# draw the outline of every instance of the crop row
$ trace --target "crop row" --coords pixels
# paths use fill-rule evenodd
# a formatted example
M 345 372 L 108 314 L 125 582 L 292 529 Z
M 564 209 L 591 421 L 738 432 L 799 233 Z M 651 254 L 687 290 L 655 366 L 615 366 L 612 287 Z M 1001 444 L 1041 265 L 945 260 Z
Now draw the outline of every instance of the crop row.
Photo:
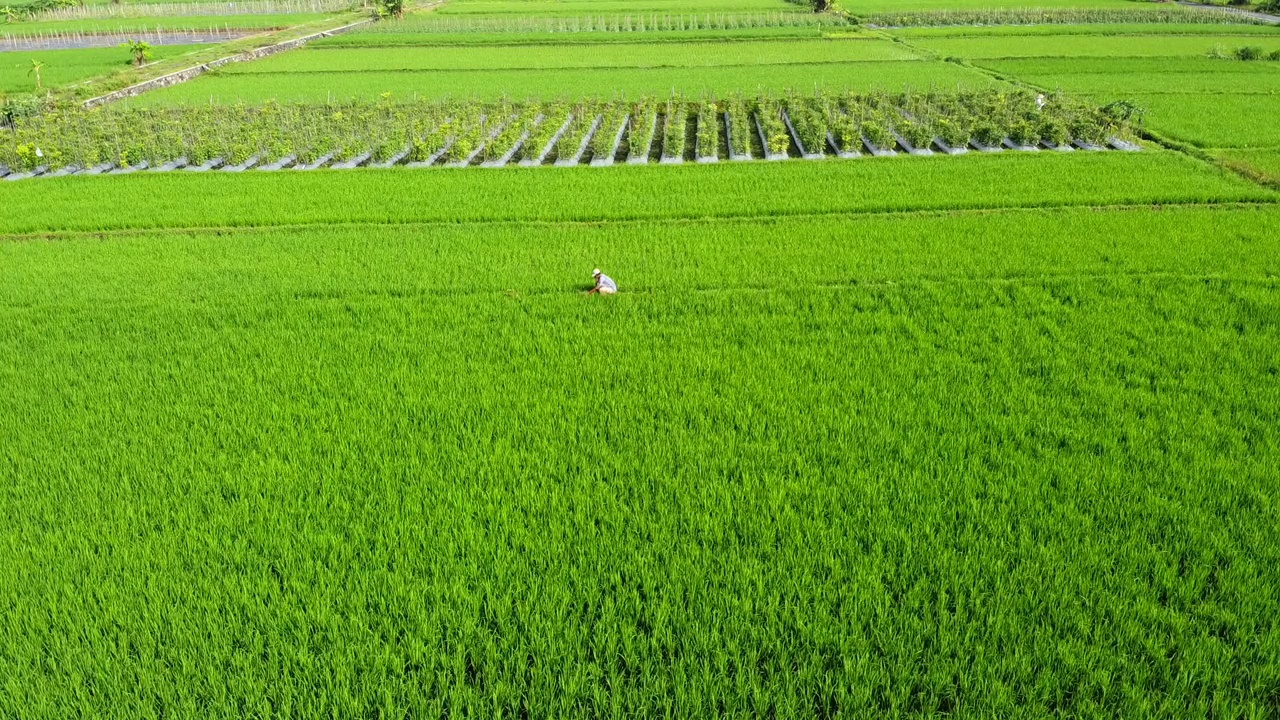
M 662 101 L 501 102 L 288 104 L 253 106 L 186 106 L 164 109 L 61 110 L 17 120 L 12 129 L 0 131 L 0 173 L 15 179 L 41 174 L 124 173 L 142 170 L 230 170 L 409 165 L 413 167 L 444 166 L 561 165 L 735 160 L 805 157 L 949 153 L 979 151 L 1098 148 L 1108 144 L 1131 149 L 1124 120 L 1056 95 L 1048 96 L 1022 92 L 979 91 L 952 93 L 768 95 L 692 101 L 677 95 Z
M 204 2 L 158 3 L 139 2 L 119 3 L 17 3 L 10 6 L 9 22 L 28 20 L 39 22 L 97 19 L 155 17 L 321 14 L 337 13 L 349 10 L 353 6 L 349 0 L 242 0 L 237 2 Z
M 1158 24 L 1235 24 L 1256 25 L 1267 24 L 1246 14 L 1227 12 L 1218 9 L 1174 5 L 1158 7 L 1110 8 L 1005 8 L 888 12 L 861 15 L 861 19 L 865 24 L 878 27 L 924 27 L 973 25 L 977 26 L 1024 25 L 1153 23 Z
M 723 30 L 781 27 L 810 27 L 848 24 L 845 20 L 836 16 L 793 12 L 741 12 L 737 13 L 686 13 L 682 14 L 630 13 L 553 17 L 524 16 L 504 17 L 478 17 L 430 15 L 413 16 L 397 23 L 379 23 L 361 31 L 360 35 L 382 35 L 432 33 L 454 34 L 459 33 L 612 33 Z

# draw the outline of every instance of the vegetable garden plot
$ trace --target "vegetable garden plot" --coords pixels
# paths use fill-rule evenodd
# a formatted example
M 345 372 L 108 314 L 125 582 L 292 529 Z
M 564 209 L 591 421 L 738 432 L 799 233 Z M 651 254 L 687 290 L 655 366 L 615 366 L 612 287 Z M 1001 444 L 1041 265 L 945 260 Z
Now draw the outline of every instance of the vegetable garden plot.
M 984 92 L 971 93 L 770 95 L 689 101 L 676 95 L 661 103 L 648 98 L 637 102 L 586 100 L 575 103 L 395 103 L 275 104 L 253 107 L 190 106 L 159 111 L 67 109 L 20 120 L 12 130 L 0 131 L 0 162 L 18 179 L 44 174 L 90 174 L 177 170 L 239 172 L 262 170 L 409 166 L 500 167 L 507 165 L 611 165 L 621 155 L 630 163 L 647 163 L 655 154 L 665 164 L 727 160 L 844 157 L 871 155 L 958 153 L 967 150 L 1100 148 L 1131 137 L 1124 120 L 1054 94 L 1040 101 L 1031 92 Z

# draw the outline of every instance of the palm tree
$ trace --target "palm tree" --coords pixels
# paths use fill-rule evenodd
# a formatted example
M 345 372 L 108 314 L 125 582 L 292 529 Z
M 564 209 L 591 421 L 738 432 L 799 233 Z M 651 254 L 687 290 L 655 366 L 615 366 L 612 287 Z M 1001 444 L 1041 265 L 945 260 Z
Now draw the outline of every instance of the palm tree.
M 28 72 L 28 75 L 34 75 L 36 83 L 37 89 L 43 89 L 41 74 L 41 70 L 45 67 L 44 63 L 38 60 L 31 60 L 31 66 Z

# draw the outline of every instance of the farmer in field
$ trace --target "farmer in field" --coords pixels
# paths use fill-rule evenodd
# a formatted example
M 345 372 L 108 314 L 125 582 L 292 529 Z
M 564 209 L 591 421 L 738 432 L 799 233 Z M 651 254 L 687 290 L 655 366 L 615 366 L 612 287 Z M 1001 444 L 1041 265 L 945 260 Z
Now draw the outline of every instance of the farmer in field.
M 586 294 L 590 295 L 594 294 L 611 295 L 617 293 L 617 286 L 615 281 L 611 278 L 603 274 L 601 270 L 598 268 L 593 271 L 593 277 L 595 281 L 595 286 Z

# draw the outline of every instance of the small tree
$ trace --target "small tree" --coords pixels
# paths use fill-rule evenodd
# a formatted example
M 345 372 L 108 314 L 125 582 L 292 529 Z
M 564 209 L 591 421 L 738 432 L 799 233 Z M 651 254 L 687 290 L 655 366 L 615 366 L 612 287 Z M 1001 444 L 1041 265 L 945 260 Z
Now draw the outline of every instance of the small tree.
M 132 56 L 132 61 L 135 67 L 142 67 L 151 57 L 151 46 L 146 42 L 131 39 L 125 43 L 121 43 L 121 47 L 127 47 Z
M 398 20 L 403 19 L 405 10 L 405 0 L 377 0 L 376 7 L 377 15 L 382 18 L 386 18 L 390 17 Z
M 28 75 L 34 75 L 37 89 L 43 89 L 41 72 L 45 65 L 42 61 L 32 59 Z

